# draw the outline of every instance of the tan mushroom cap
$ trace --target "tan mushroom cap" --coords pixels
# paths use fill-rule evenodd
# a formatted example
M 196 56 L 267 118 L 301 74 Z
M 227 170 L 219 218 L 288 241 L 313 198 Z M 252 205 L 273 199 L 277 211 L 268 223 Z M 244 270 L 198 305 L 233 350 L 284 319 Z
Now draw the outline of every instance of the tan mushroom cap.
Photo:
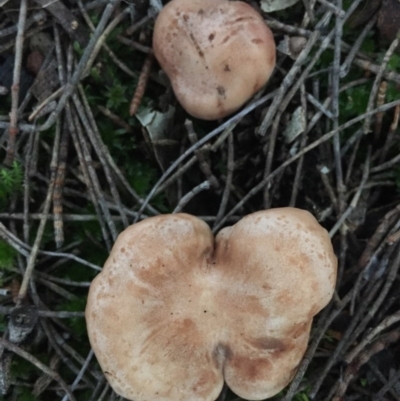
M 172 0 L 161 11 L 156 21 L 153 37 L 153 48 L 155 56 L 171 81 L 176 97 L 189 114 L 200 119 L 211 120 L 221 118 L 234 112 L 255 94 L 268 80 L 275 66 L 276 49 L 272 33 L 256 10 L 244 2 L 221 0 Z
M 337 263 L 328 234 L 308 212 L 292 208 L 280 208 L 255 213 L 245 217 L 232 227 L 225 228 L 214 239 L 209 227 L 202 221 L 188 214 L 165 215 L 150 218 L 127 228 L 118 238 L 102 271 L 93 282 L 90 288 L 86 314 L 90 342 L 106 377 L 115 391 L 129 400 L 142 401 L 214 401 L 218 396 L 225 382 L 239 396 L 246 399 L 259 400 L 274 396 L 290 381 L 306 349 L 313 317 L 329 302 L 334 291 Z

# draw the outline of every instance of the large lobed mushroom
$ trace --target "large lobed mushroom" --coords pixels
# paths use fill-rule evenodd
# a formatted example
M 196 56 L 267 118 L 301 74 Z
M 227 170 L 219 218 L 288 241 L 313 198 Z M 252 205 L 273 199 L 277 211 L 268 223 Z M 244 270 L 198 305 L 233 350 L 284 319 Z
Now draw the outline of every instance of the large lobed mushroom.
M 90 288 L 86 316 L 90 341 L 102 369 L 113 389 L 127 399 L 138 401 L 213 401 L 218 397 L 225 381 L 234 393 L 245 399 L 259 400 L 273 396 L 286 386 L 293 376 L 306 349 L 313 317 L 330 301 L 335 287 L 337 263 L 328 234 L 309 212 L 293 208 L 279 208 L 248 215 L 231 227 L 222 229 L 215 239 L 206 223 L 188 214 L 162 215 L 150 218 L 129 227 L 120 234 L 102 271 L 95 279 Z
M 221 118 L 236 111 L 267 82 L 275 66 L 276 49 L 272 34 L 259 13 L 246 3 L 239 1 L 215 0 L 172 0 L 161 11 L 154 26 L 153 45 L 154 53 L 161 66 L 170 79 L 176 97 L 189 114 L 201 119 L 210 120 Z

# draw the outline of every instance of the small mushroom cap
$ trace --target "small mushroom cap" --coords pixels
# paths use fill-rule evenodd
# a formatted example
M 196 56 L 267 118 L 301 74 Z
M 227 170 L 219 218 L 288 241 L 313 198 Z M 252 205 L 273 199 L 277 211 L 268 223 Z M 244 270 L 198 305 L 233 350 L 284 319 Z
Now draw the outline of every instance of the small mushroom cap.
M 276 49 L 272 33 L 258 13 L 249 5 L 241 1 L 213 0 L 172 0 L 161 11 L 156 21 L 153 37 L 153 48 L 155 56 L 170 79 L 176 96 L 181 104 L 189 114 L 200 119 L 211 120 L 221 118 L 234 112 L 255 94 L 268 80 L 275 66 Z
M 328 234 L 309 212 L 291 208 L 282 208 L 258 212 L 245 217 L 232 227 L 225 228 L 214 239 L 209 227 L 202 221 L 187 214 L 163 215 L 147 219 L 128 228 L 120 234 L 102 271 L 93 282 L 90 288 L 86 314 L 90 342 L 104 373 L 115 391 L 129 400 L 142 401 L 214 401 L 218 396 L 225 382 L 239 396 L 246 399 L 261 400 L 275 395 L 290 381 L 306 349 L 313 317 L 329 302 L 334 291 L 337 263 Z

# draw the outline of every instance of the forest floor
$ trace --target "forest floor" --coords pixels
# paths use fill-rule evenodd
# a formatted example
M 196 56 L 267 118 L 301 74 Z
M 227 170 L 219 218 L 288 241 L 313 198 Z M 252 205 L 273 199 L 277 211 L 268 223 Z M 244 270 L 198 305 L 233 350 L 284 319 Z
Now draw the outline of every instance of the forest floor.
M 119 232 L 132 223 L 160 213 L 187 212 L 204 220 L 215 232 L 258 210 L 290 206 L 309 210 L 328 231 L 339 261 L 336 291 L 330 304 L 315 317 L 308 349 L 290 385 L 271 400 L 400 401 L 400 146 L 398 122 L 400 111 L 400 2 L 396 0 L 343 1 L 301 0 L 287 8 L 266 14 L 261 8 L 275 1 L 253 0 L 248 3 L 258 10 L 272 31 L 278 47 L 276 68 L 268 84 L 237 112 L 216 122 L 191 118 L 176 101 L 167 77 L 153 58 L 151 47 L 154 21 L 159 11 L 156 0 L 75 0 L 0 0 L 0 328 L 0 400 L 80 400 L 85 401 L 122 400 L 109 386 L 89 345 L 84 314 L 88 291 L 92 279 L 99 273 Z M 240 399 L 225 387 L 218 401 Z M 136 115 L 130 115 L 131 100 L 138 108 Z

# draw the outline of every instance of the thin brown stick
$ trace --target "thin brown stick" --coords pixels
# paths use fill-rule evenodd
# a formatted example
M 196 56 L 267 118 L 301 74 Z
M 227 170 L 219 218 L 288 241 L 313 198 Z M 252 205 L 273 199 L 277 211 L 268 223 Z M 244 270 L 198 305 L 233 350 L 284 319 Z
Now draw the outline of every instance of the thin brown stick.
M 18 296 L 18 304 L 21 304 L 27 295 L 28 288 L 33 272 L 41 241 L 43 237 L 48 214 L 50 209 L 51 201 L 55 183 L 55 169 L 57 164 L 60 135 L 60 123 L 57 123 L 56 133 L 54 141 L 52 158 L 51 163 L 51 168 L 52 172 L 50 181 L 43 210 L 45 214 L 40 222 L 32 249 L 27 262 L 27 266 L 25 271 Z
M 27 11 L 27 0 L 21 0 L 18 24 L 18 31 L 15 43 L 15 56 L 13 76 L 13 83 L 11 89 L 11 96 L 12 102 L 10 116 L 10 123 L 8 144 L 6 156 L 4 162 L 5 166 L 11 166 L 13 163 L 15 155 L 15 149 L 16 139 L 18 132 L 18 110 L 20 86 L 20 81 L 21 67 L 23 51 L 24 35 Z
M 375 78 L 373 86 L 371 90 L 367 107 L 367 112 L 371 111 L 373 107 L 382 77 L 385 70 L 389 61 L 400 42 L 400 29 L 397 35 L 395 39 L 394 39 L 386 52 L 380 65 L 380 67 Z M 367 134 L 370 130 L 372 115 L 369 115 L 365 120 L 363 126 L 364 133 Z
M 304 158 L 303 156 L 299 158 L 296 170 L 291 197 L 289 202 L 289 206 L 295 207 L 297 196 L 299 192 L 301 184 L 302 173 Z M 300 88 L 301 94 L 301 103 L 302 111 L 306 117 L 307 114 L 307 105 L 305 87 L 303 83 Z M 307 140 L 307 126 L 305 126 L 304 131 L 301 135 L 299 146 L 300 152 L 306 146 Z
M 321 137 L 287 160 L 283 163 L 274 171 L 267 177 L 265 177 L 262 181 L 249 191 L 247 195 L 239 202 L 232 208 L 230 212 L 226 214 L 225 218 L 221 220 L 219 226 L 222 226 L 227 218 L 228 218 L 238 210 L 252 197 L 265 187 L 265 185 L 290 164 L 292 163 L 304 154 L 317 147 L 321 144 L 327 141 L 333 137 L 337 130 L 342 130 L 362 120 L 366 117 L 367 113 L 365 113 L 347 122 L 341 126 L 336 130 L 332 130 Z M 373 115 L 379 111 L 388 109 L 397 106 L 397 104 L 400 104 L 400 100 L 398 100 L 385 105 L 368 113 Z
M 69 387 L 60 376 L 60 375 L 53 370 L 48 367 L 35 357 L 22 349 L 16 345 L 0 337 L 0 344 L 1 346 L 18 355 L 29 362 L 35 366 L 43 372 L 53 378 L 53 380 L 57 381 L 66 393 L 71 401 L 76 401 L 76 399 L 72 393 Z
M 210 165 L 205 156 L 204 150 L 199 149 L 194 152 L 199 164 L 201 170 L 205 176 L 208 181 L 214 189 L 219 189 L 220 185 L 218 180 L 213 173 Z M 188 132 L 188 137 L 190 141 L 193 145 L 198 142 L 198 138 L 196 132 L 194 131 L 193 124 L 191 120 L 185 120 L 185 126 Z
M 55 236 L 56 247 L 60 249 L 63 244 L 64 240 L 63 217 L 63 202 L 62 204 L 63 196 L 63 190 L 65 182 L 66 170 L 66 165 L 68 153 L 68 146 L 69 134 L 67 125 L 65 122 L 63 129 L 61 137 L 59 157 L 58 165 L 56 170 L 55 185 L 53 195 L 54 232 Z
M 392 343 L 398 341 L 400 338 L 400 330 L 395 330 L 383 336 L 374 343 L 371 348 L 362 353 L 353 363 L 348 366 L 343 376 L 340 381 L 337 385 L 335 393 L 333 396 L 332 401 L 344 401 L 344 396 L 351 380 L 353 380 L 356 376 L 361 366 L 368 362 L 372 356 L 386 348 Z
M 86 70 L 88 61 L 92 54 L 99 39 L 103 33 L 105 27 L 115 8 L 119 4 L 119 0 L 110 0 L 107 5 L 103 13 L 99 23 L 86 48 L 73 74 L 67 83 L 55 110 L 50 115 L 44 124 L 39 127 L 39 131 L 45 131 L 53 125 L 64 108 L 66 104 L 82 77 Z
M 377 336 L 384 330 L 385 330 L 392 325 L 400 321 L 400 311 L 397 311 L 384 319 L 381 323 L 368 333 L 362 341 L 346 356 L 345 361 L 347 363 L 351 363 L 372 340 Z
M 387 87 L 387 83 L 386 81 L 382 81 L 379 86 L 378 92 L 377 96 L 376 107 L 382 106 L 385 103 Z M 374 140 L 376 144 L 378 140 L 381 132 L 383 116 L 385 114 L 381 112 L 382 113 L 377 113 L 375 118 L 374 133 Z
M 180 213 L 185 206 L 199 193 L 205 190 L 206 190 L 210 189 L 211 185 L 207 180 L 195 187 L 185 195 L 181 198 L 178 204 L 173 211 L 173 213 Z
M 149 78 L 154 57 L 152 52 L 149 52 L 146 56 L 145 60 L 142 67 L 136 88 L 132 100 L 130 104 L 129 112 L 131 116 L 136 114 L 139 107 L 142 99 L 144 95 Z
M 225 183 L 225 187 L 223 193 L 219 209 L 217 214 L 215 220 L 213 227 L 213 231 L 215 234 L 214 228 L 223 216 L 225 212 L 228 202 L 232 184 L 235 165 L 234 164 L 234 144 L 233 137 L 232 133 L 229 133 L 228 140 L 228 145 L 227 168 L 227 175 Z
M 395 108 L 394 113 L 393 119 L 389 129 L 381 154 L 379 158 L 379 164 L 383 164 L 384 160 L 385 160 L 390 148 L 395 141 L 395 133 L 398 127 L 400 114 L 400 105 Z

